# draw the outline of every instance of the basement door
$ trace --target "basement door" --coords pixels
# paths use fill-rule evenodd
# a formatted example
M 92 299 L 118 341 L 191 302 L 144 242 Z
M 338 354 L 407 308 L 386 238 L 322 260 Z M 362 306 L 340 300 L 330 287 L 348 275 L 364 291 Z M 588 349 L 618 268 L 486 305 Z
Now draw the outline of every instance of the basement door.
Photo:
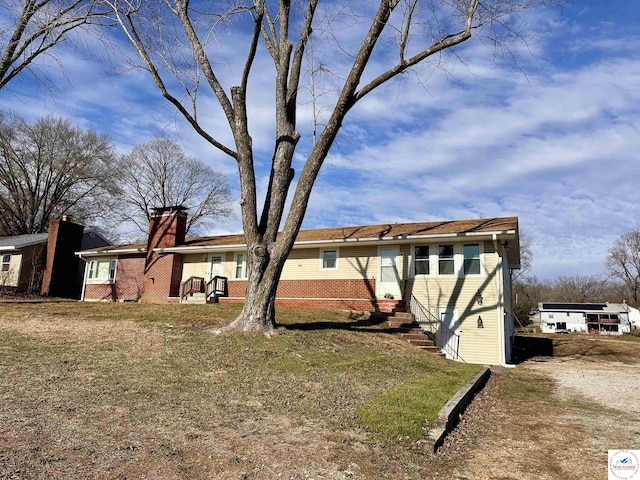
M 399 252 L 397 247 L 388 247 L 379 249 L 379 278 L 377 292 L 379 298 L 383 298 L 385 294 L 391 294 L 396 299 L 401 299 L 400 278 L 397 266 L 397 259 Z
M 456 359 L 459 353 L 458 320 L 459 318 L 457 309 L 450 309 L 441 307 L 439 311 L 442 324 L 437 333 L 438 340 L 438 344 L 446 354 L 446 358 L 451 359 Z

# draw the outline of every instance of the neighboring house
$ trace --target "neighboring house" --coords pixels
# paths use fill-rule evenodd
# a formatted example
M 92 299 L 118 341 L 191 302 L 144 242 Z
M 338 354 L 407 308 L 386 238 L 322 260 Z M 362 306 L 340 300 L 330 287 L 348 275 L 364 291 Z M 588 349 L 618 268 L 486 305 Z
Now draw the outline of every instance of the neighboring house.
M 512 217 L 458 221 L 376 225 L 308 230 L 300 231 L 295 244 L 285 264 L 277 292 L 276 304 L 283 305 L 366 311 L 389 311 L 404 300 L 425 328 L 439 327 L 442 346 L 449 356 L 476 363 L 504 364 L 510 359 L 513 330 L 510 269 L 519 267 L 518 219 Z M 147 243 L 113 246 L 79 252 L 79 256 L 87 261 L 83 300 L 139 301 L 156 303 L 204 301 L 211 299 L 226 303 L 243 303 L 247 281 L 246 248 L 243 234 L 185 238 L 186 213 L 182 207 L 155 208 L 151 217 Z
M 45 295 L 72 298 L 80 298 L 84 268 L 74 253 L 79 249 L 110 245 L 109 241 L 93 230 L 84 231 L 84 226 L 73 223 L 67 216 L 50 221 L 48 233 L 0 237 L 0 290 L 24 293 L 41 293 Z
M 613 335 L 619 335 L 630 332 L 629 306 L 625 304 L 607 303 L 557 303 L 545 302 L 538 304 L 540 313 L 540 328 L 543 333 L 552 333 L 585 332 Z
M 0 291 L 39 292 L 46 256 L 46 246 L 48 236 L 45 232 L 41 234 L 30 234 L 14 236 L 0 237 Z

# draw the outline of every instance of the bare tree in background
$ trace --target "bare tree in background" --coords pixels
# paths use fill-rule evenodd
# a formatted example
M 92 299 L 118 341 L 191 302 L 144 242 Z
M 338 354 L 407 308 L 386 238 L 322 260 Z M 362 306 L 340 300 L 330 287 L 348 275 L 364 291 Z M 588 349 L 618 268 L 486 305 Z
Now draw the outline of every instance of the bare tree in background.
M 25 71 L 30 71 L 37 79 L 44 81 L 35 68 L 35 61 L 47 56 L 58 62 L 53 50 L 58 45 L 69 40 L 70 34 L 74 29 L 82 28 L 90 24 L 103 23 L 105 10 L 100 10 L 98 2 L 87 0 L 2 0 L 0 11 L 0 89 L 4 88 L 7 84 Z
M 524 281 L 531 271 L 533 260 L 533 255 L 530 238 L 522 231 L 520 231 L 519 239 L 520 253 L 520 268 L 511 270 L 512 280 L 513 284 Z
M 282 269 L 302 224 L 314 183 L 348 113 L 362 100 L 391 80 L 418 65 L 433 59 L 431 67 L 437 68 L 442 53 L 467 41 L 478 32 L 497 45 L 517 30 L 516 23 L 520 12 L 548 2 L 544 0 L 470 0 L 432 1 L 428 0 L 330 1 L 251 0 L 227 2 L 168 0 L 149 2 L 138 0 L 104 0 L 138 54 L 141 68 L 148 71 L 162 94 L 205 140 L 237 162 L 240 184 L 242 221 L 248 252 L 248 282 L 243 310 L 236 320 L 216 333 L 231 329 L 270 333 L 275 325 L 275 296 Z M 305 159 L 297 175 L 291 167 L 301 135 L 297 127 L 299 98 L 304 73 L 317 70 L 305 68 L 306 50 L 312 38 L 321 40 L 314 44 L 315 58 L 323 48 L 326 70 L 334 73 L 335 91 L 322 124 L 318 124 L 315 141 L 303 155 Z M 251 113 L 247 101 L 257 58 L 271 57 L 273 70 L 258 73 L 273 76 L 274 97 L 260 100 L 272 102 L 274 111 L 274 139 L 266 195 L 263 201 L 258 200 L 256 160 L 250 129 Z M 246 39 L 244 65 L 235 80 L 225 81 L 230 75 L 225 57 L 226 41 L 236 45 Z M 230 139 L 218 128 L 210 128 L 211 98 L 200 90 L 204 86 L 217 102 L 230 131 Z M 224 29 L 232 25 L 234 35 L 224 39 Z
M 606 280 L 594 275 L 575 275 L 573 276 L 560 276 L 552 283 L 553 295 L 553 301 L 576 303 L 587 303 L 604 302 L 608 301 L 607 295 L 609 291 Z
M 47 232 L 49 219 L 68 214 L 83 222 L 99 218 L 110 210 L 113 190 L 114 160 L 111 143 L 107 135 L 101 135 L 92 130 L 85 130 L 71 126 L 69 121 L 50 116 L 39 119 L 32 124 L 18 118 L 0 117 L 0 223 L 0 232 L 5 235 L 14 235 Z
M 618 238 L 614 244 L 609 250 L 606 266 L 606 269 L 610 277 L 622 282 L 627 288 L 631 298 L 633 306 L 637 307 L 640 303 L 640 231 L 636 230 L 627 233 Z
M 116 208 L 125 221 L 131 221 L 142 233 L 147 234 L 151 208 L 183 205 L 189 209 L 187 225 L 187 233 L 198 234 L 218 221 L 232 217 L 230 189 L 226 177 L 215 171 L 197 158 L 187 156 L 176 141 L 165 137 L 156 137 L 134 148 L 130 154 L 123 156 L 119 163 L 117 183 L 119 187 L 118 204 Z

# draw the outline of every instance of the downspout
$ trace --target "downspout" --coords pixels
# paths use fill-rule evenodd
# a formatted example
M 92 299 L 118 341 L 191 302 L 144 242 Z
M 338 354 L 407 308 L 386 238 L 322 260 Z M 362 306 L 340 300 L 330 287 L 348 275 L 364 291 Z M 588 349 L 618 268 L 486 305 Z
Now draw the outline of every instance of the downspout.
M 501 253 L 499 249 L 501 245 L 499 244 L 496 233 L 492 235 L 496 259 L 496 309 L 498 328 L 499 358 L 498 358 L 500 366 L 513 368 L 513 365 L 507 365 L 505 354 L 505 346 L 504 313 L 504 309 L 502 301 L 502 296 L 503 266 Z
M 84 301 L 85 297 L 85 293 L 87 280 L 88 270 L 88 262 L 85 260 L 83 258 L 81 253 L 77 253 L 80 260 L 84 260 L 85 261 L 85 267 L 84 271 L 83 282 L 80 301 Z

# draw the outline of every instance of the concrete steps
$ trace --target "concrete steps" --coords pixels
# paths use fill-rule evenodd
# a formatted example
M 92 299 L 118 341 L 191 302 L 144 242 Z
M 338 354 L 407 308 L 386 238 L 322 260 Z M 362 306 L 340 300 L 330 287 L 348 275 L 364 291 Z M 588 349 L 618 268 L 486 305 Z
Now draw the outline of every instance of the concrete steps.
M 194 304 L 206 304 L 206 294 L 204 293 L 192 293 L 181 299 L 181 303 Z

